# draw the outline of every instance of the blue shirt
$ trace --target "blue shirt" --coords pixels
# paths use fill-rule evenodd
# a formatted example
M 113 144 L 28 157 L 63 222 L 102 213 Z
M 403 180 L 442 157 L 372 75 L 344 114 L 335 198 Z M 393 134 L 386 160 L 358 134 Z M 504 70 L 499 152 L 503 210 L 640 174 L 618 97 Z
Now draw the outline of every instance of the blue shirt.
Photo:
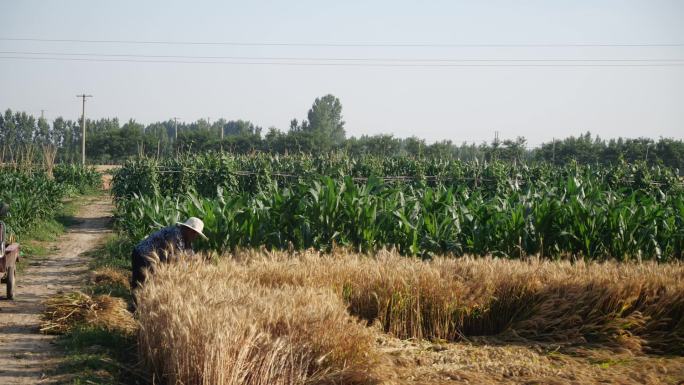
M 165 261 L 168 257 L 167 253 L 172 250 L 176 253 L 185 253 L 192 256 L 194 253 L 191 246 L 186 246 L 185 242 L 183 238 L 180 226 L 176 225 L 172 225 L 164 228 L 150 235 L 134 247 L 134 252 L 145 257 L 152 255 L 155 252 L 161 261 Z

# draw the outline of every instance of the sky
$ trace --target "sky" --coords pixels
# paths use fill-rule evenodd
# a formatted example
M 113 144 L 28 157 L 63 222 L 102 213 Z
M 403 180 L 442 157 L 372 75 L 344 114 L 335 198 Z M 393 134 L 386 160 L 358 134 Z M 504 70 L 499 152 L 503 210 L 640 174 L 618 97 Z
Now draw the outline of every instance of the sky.
M 53 119 L 58 116 L 77 120 L 82 110 L 76 94 L 92 94 L 85 107 L 89 118 L 115 117 L 147 123 L 178 117 L 184 122 L 204 118 L 246 119 L 264 128 L 287 129 L 292 118 L 303 119 L 315 98 L 331 93 L 341 99 L 347 135 L 393 134 L 398 137 L 418 136 L 430 142 L 447 139 L 457 143 L 491 141 L 497 131 L 500 138 L 527 137 L 529 146 L 589 131 L 602 137 L 684 137 L 684 0 L 579 0 L 405 1 L 399 0 L 295 1 L 146 1 L 0 0 L 0 110 L 9 108 Z M 228 44 L 178 44 L 187 42 Z M 175 43 L 130 43 L 146 41 Z

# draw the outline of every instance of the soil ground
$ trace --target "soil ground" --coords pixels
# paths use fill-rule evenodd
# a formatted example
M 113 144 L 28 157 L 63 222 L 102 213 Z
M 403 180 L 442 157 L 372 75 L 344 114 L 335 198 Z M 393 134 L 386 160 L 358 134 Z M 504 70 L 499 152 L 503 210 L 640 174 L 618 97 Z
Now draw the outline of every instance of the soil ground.
M 17 274 L 17 285 L 14 301 L 5 300 L 4 293 L 0 304 L 0 384 L 45 384 L 54 383 L 55 379 L 46 377 L 59 361 L 60 351 L 54 344 L 55 336 L 40 334 L 39 329 L 43 301 L 56 294 L 77 290 L 82 286 L 88 269 L 88 258 L 82 254 L 95 247 L 110 232 L 112 206 L 108 196 L 82 197 L 85 201 L 75 217 L 76 223 L 68 228 L 67 233 L 61 236 L 55 243 L 54 251 L 45 258 L 29 262 L 29 266 L 21 275 Z
M 119 165 L 94 165 L 95 170 L 102 174 L 102 179 L 103 183 L 102 188 L 105 190 L 109 190 L 110 188 L 113 176 L 113 172 L 117 170 L 122 167 Z

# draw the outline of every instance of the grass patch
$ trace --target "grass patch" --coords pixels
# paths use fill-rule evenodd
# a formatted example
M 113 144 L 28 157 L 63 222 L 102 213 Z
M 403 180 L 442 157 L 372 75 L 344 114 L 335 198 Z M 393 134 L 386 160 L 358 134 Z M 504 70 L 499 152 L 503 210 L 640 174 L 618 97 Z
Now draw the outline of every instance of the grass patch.
M 115 235 L 106 239 L 104 243 L 88 252 L 86 255 L 90 257 L 91 261 L 90 265 L 93 270 L 101 268 L 113 268 L 131 271 L 131 261 L 130 257 L 132 248 L 134 246 L 130 240 Z
M 109 385 L 120 384 L 111 373 L 117 370 L 116 366 L 112 365 L 107 362 L 107 356 L 104 354 L 80 354 L 76 353 L 68 356 L 61 366 L 57 374 L 66 375 L 77 372 L 79 373 L 76 377 L 70 378 L 68 383 L 73 385 L 90 384 L 100 384 Z
M 113 284 L 97 284 L 99 285 L 94 285 L 88 288 L 88 292 L 94 295 L 108 295 L 125 299 L 129 303 L 132 299 L 130 292 L 130 288 L 125 287 L 121 285 Z
M 85 325 L 81 325 L 59 338 L 58 345 L 63 348 L 66 353 L 66 357 L 59 366 L 56 374 L 67 377 L 67 383 L 74 385 L 98 383 L 96 384 L 137 384 L 141 383 L 135 374 L 136 347 L 134 337 L 123 333 Z

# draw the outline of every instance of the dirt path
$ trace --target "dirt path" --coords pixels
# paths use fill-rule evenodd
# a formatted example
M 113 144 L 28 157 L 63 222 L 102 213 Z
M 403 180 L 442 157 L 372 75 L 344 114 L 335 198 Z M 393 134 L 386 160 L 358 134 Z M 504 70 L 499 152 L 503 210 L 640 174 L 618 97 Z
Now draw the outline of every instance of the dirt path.
M 53 382 L 45 375 L 53 368 L 59 357 L 58 351 L 54 344 L 54 336 L 40 334 L 38 330 L 42 308 L 41 302 L 54 294 L 71 291 L 81 286 L 88 268 L 88 259 L 81 254 L 97 245 L 110 230 L 112 205 L 107 197 L 87 198 L 76 217 L 77 221 L 55 244 L 55 252 L 44 259 L 34 262 L 21 274 L 17 276 L 17 287 L 14 301 L 7 301 L 4 296 L 4 286 L 0 303 L 0 384 L 45 384 Z

